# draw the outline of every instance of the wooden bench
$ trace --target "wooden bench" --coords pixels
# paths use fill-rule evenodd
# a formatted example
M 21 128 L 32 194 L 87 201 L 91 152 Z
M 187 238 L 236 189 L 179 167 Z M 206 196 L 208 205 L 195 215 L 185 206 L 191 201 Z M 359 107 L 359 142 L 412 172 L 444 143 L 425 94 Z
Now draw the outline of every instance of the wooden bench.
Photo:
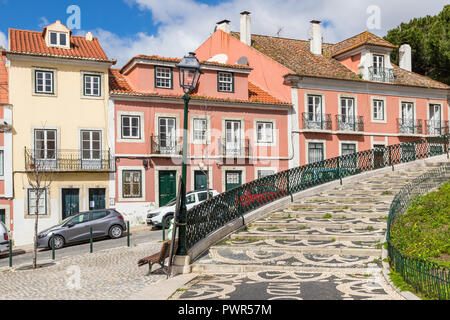
M 155 264 L 159 264 L 162 268 L 163 272 L 167 274 L 168 271 L 166 266 L 164 264 L 167 257 L 168 259 L 170 252 L 171 240 L 164 242 L 161 248 L 160 252 L 139 260 L 138 263 L 138 267 L 140 267 L 147 264 L 149 265 L 149 270 L 148 274 L 151 274 L 152 270 L 152 266 Z M 178 241 L 176 241 L 175 244 L 174 248 L 174 252 L 176 252 L 177 248 Z

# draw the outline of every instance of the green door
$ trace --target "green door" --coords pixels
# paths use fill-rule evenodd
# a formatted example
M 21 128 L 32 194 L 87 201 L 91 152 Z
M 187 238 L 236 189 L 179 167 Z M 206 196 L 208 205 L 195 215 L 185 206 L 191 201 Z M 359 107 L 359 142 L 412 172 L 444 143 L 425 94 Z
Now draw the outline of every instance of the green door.
M 77 213 L 79 213 L 79 189 L 62 189 L 62 218 L 64 219 Z
M 104 209 L 106 208 L 105 197 L 105 189 L 89 189 L 89 210 L 97 210 Z
M 0 221 L 4 223 L 6 223 L 6 210 L 4 209 L 0 209 Z
M 238 187 L 242 185 L 242 172 L 240 171 L 227 171 L 226 174 L 226 191 L 230 190 L 234 188 Z
M 207 176 L 201 171 L 195 171 L 195 186 L 194 186 L 196 191 L 199 190 L 206 190 L 207 188 Z
M 159 203 L 160 207 L 164 206 L 168 203 L 176 198 L 176 171 L 159 171 Z

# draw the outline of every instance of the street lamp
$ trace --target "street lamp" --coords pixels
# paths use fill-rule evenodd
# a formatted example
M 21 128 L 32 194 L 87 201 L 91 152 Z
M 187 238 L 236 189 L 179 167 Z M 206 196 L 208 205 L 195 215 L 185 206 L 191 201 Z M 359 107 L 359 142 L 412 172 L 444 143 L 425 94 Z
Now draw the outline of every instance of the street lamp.
M 179 240 L 177 254 L 182 256 L 187 255 L 186 244 L 186 215 L 187 211 L 186 206 L 186 189 L 187 163 L 188 117 L 188 106 L 190 98 L 189 94 L 196 88 L 201 74 L 203 74 L 200 64 L 194 53 L 190 51 L 189 55 L 184 57 L 180 63 L 175 66 L 179 68 L 179 77 L 180 85 L 185 93 L 183 97 L 184 101 L 184 124 L 183 128 L 184 132 L 183 145 L 182 181 L 180 196 L 181 201 L 178 214 L 179 220 Z

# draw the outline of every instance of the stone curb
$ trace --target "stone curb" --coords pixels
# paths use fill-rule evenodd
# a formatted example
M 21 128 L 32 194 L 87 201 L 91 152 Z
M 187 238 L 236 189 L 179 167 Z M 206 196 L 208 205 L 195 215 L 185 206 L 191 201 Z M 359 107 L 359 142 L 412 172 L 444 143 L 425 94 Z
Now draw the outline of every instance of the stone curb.
M 402 291 L 394 285 L 389 276 L 391 272 L 389 263 L 385 262 L 384 260 L 388 258 L 388 252 L 383 245 L 382 250 L 382 273 L 386 281 L 396 292 L 402 296 L 407 300 L 423 300 L 411 292 L 409 291 Z M 383 241 L 384 244 L 386 241 L 386 235 Z
M 187 274 L 183 274 L 167 279 L 161 280 L 142 290 L 137 294 L 130 297 L 130 300 L 167 300 L 179 289 L 185 286 L 189 282 L 196 278 L 199 275 L 195 273 L 189 273 Z

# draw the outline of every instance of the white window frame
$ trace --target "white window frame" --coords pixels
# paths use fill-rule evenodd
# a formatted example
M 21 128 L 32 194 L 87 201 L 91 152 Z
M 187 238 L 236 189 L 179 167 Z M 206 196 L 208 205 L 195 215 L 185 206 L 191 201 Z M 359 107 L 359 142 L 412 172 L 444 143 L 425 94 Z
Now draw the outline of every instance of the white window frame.
M 55 79 L 54 81 L 55 75 L 55 71 L 51 70 L 47 70 L 35 69 L 34 72 L 34 92 L 35 94 L 44 95 L 54 95 L 55 93 Z M 38 74 L 42 74 L 42 79 L 43 83 L 42 84 L 42 90 L 38 91 Z M 51 89 L 50 91 L 46 90 L 47 85 L 44 83 L 48 80 L 52 81 L 51 82 Z M 50 79 L 47 79 L 46 75 L 51 75 Z
M 141 166 L 120 166 L 122 167 L 118 167 L 118 202 L 144 202 L 146 198 L 146 169 Z M 141 171 L 141 197 L 139 198 L 124 198 L 123 195 L 123 171 Z
M 30 195 L 33 191 L 35 194 L 35 190 L 32 188 L 27 188 L 27 216 L 35 216 L 35 201 L 36 195 L 33 196 L 35 197 L 30 197 Z M 40 188 L 44 190 L 44 191 L 41 196 L 40 201 L 43 201 L 44 205 L 44 212 L 39 212 L 38 210 L 38 215 L 40 216 L 44 216 L 48 215 L 47 194 L 47 189 L 43 188 Z M 41 205 L 38 206 L 41 207 Z M 31 202 L 29 201 L 32 200 Z
M 0 180 L 3 179 L 4 175 L 4 150 L 2 149 L 0 149 Z
M 141 135 L 141 117 L 138 115 L 122 114 L 124 115 L 120 115 L 120 121 L 121 123 L 120 128 L 121 132 L 120 137 L 123 140 L 131 140 L 129 139 L 135 140 L 139 140 L 142 138 Z M 124 126 L 124 121 L 125 117 L 129 119 L 129 126 L 130 133 L 128 136 L 124 134 L 124 128 L 127 126 Z M 138 119 L 138 123 L 137 128 L 133 126 L 132 121 L 134 119 Z M 137 129 L 137 136 L 132 135 L 133 129 L 133 128 Z
M 217 76 L 218 78 L 218 92 L 234 93 L 234 77 L 233 73 L 229 72 L 218 72 Z
M 117 128 L 116 132 L 117 142 L 130 143 L 145 143 L 146 140 L 145 135 L 145 116 L 144 112 L 122 111 L 118 111 L 117 114 L 117 120 L 116 118 L 117 123 L 116 128 Z M 123 138 L 122 135 L 122 116 L 139 117 L 140 119 L 140 128 L 139 126 L 140 137 L 139 139 L 135 138 Z
M 156 88 L 167 89 L 172 89 L 173 87 L 173 73 L 172 68 L 168 67 L 156 66 L 155 69 L 155 86 Z M 161 82 L 158 86 L 158 80 L 162 81 L 162 85 Z M 166 84 L 167 80 L 168 82 L 168 87 Z
M 387 102 L 385 97 L 378 97 L 374 96 L 370 98 L 371 104 L 371 122 L 376 123 L 387 123 Z M 383 119 L 378 119 L 374 117 L 375 107 L 375 101 L 382 101 L 383 103 Z
M 254 180 L 259 179 L 259 172 L 262 171 L 269 171 L 273 172 L 272 175 L 277 173 L 277 168 L 275 167 L 255 167 L 255 173 Z
M 272 121 L 257 121 L 256 124 L 256 139 L 258 144 L 270 144 L 274 143 L 274 125 Z M 269 136 L 268 131 L 270 131 L 270 135 Z M 263 139 L 260 139 L 260 133 L 261 133 L 261 138 Z M 262 129 L 261 132 L 260 131 L 260 127 Z
M 101 75 L 95 74 L 84 73 L 82 74 L 83 80 L 83 96 L 88 97 L 102 97 L 102 77 Z M 93 86 L 94 82 L 93 81 L 94 79 L 98 79 L 98 94 L 96 94 L 95 95 Z M 89 78 L 91 81 L 90 87 L 91 93 L 87 93 L 88 88 L 87 81 Z
M 323 148 L 324 160 L 327 159 L 326 146 L 326 140 L 316 139 L 306 139 L 305 142 L 305 163 L 308 164 L 309 164 L 309 143 L 321 143 L 323 144 Z
M 55 47 L 66 48 L 70 47 L 70 34 L 63 32 L 49 31 L 49 39 L 48 37 L 49 44 L 51 47 Z M 61 35 L 65 35 L 66 41 L 66 43 L 65 44 L 61 44 Z M 58 43 L 54 44 L 52 42 L 52 34 L 56 34 L 56 42 Z
M 193 141 L 200 142 L 204 143 L 207 140 L 208 136 L 208 119 L 204 118 L 193 118 L 193 127 L 192 125 L 193 131 Z M 196 123 L 197 125 L 200 121 L 202 124 L 200 129 L 196 127 Z M 200 138 L 199 139 L 198 134 L 200 134 Z

